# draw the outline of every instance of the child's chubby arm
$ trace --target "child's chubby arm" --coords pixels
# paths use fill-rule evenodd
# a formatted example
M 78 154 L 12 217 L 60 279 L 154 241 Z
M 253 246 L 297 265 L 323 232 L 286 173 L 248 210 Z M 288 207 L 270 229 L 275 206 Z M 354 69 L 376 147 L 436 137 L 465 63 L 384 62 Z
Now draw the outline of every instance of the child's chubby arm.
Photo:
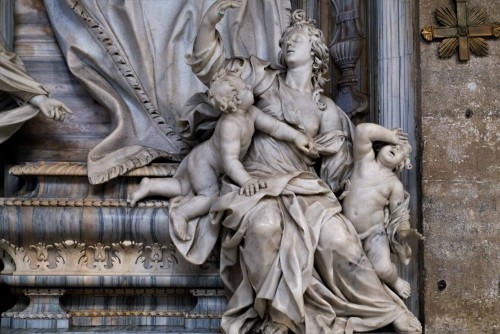
M 251 107 L 255 120 L 255 128 L 263 132 L 268 134 L 274 138 L 294 143 L 301 151 L 313 157 L 318 157 L 318 153 L 315 147 L 313 139 L 307 136 L 301 132 L 265 113 L 256 107 Z
M 399 128 L 393 129 L 391 130 L 377 124 L 369 123 L 362 123 L 356 127 L 356 130 L 353 145 L 354 160 L 360 160 L 368 156 L 374 159 L 375 155 L 372 148 L 373 142 L 378 141 L 386 142 L 392 144 L 401 144 L 408 141 L 408 134 L 404 132 Z
M 390 212 L 394 212 L 397 208 L 405 202 L 405 191 L 402 183 L 398 180 L 394 182 L 394 184 L 389 199 L 389 208 Z M 401 242 L 407 239 L 423 240 L 425 238 L 415 229 L 411 229 L 409 221 L 406 221 L 398 228 L 397 233 L 397 238 Z
M 228 119 L 221 121 L 220 128 L 220 143 L 222 166 L 226 175 L 227 175 L 241 187 L 240 194 L 244 194 L 248 196 L 255 194 L 261 188 L 267 188 L 265 182 L 252 178 L 244 168 L 239 158 L 241 147 L 241 130 L 240 125 L 233 121 Z

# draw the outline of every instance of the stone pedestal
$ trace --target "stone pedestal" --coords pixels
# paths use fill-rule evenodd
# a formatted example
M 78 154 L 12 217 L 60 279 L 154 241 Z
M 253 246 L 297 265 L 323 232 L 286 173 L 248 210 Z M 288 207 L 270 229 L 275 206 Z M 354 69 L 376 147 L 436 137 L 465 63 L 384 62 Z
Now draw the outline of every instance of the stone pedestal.
M 212 329 L 220 327 L 220 318 L 227 305 L 218 271 L 219 250 L 215 249 L 213 255 L 202 266 L 195 266 L 185 261 L 171 242 L 168 227 L 168 202 L 163 199 L 145 201 L 132 209 L 125 200 L 127 194 L 143 176 L 172 176 L 176 166 L 164 164 L 146 167 L 104 185 L 92 186 L 88 184 L 84 164 L 62 164 L 40 164 L 15 167 L 11 169 L 12 184 L 24 184 L 24 194 L 0 199 L 0 246 L 4 268 L 0 275 L 0 282 L 9 285 L 19 297 L 18 305 L 3 314 L 2 326 L 9 328 L 72 328 L 94 326 L 165 326 L 173 328 Z
M 19 301 L 14 308 L 2 314 L 2 321 L 1 326 L 6 328 L 25 329 L 37 328 L 52 329 L 68 328 L 69 324 L 70 314 L 63 309 L 60 304 L 60 298 L 64 293 L 64 289 L 24 289 L 19 297 Z M 28 299 L 28 303 L 26 306 L 26 296 Z

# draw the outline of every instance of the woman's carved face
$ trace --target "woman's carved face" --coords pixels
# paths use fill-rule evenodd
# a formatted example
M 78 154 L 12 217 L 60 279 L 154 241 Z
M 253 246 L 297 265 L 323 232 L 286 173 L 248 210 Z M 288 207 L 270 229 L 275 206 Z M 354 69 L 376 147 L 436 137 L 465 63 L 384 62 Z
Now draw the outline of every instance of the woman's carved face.
M 288 67 L 294 67 L 306 64 L 312 62 L 311 49 L 311 41 L 309 35 L 302 29 L 297 29 L 289 34 L 286 38 L 282 46 L 282 51 L 284 55 L 284 58 Z

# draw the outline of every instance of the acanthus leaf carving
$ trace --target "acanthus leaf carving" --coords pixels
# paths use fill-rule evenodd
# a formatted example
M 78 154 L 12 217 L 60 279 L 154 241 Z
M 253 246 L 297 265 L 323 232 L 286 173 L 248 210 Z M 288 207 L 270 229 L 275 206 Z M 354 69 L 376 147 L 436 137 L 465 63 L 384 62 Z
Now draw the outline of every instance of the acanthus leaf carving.
M 171 243 L 167 245 L 159 243 L 154 243 L 146 246 L 142 243 L 128 240 L 109 244 L 102 243 L 88 244 L 74 240 L 66 240 L 49 244 L 42 242 L 37 242 L 27 246 L 26 250 L 22 247 L 18 247 L 4 239 L 0 239 L 0 248 L 5 253 L 4 260 L 10 263 L 7 271 L 2 271 L 2 274 L 29 275 L 112 275 L 145 274 L 153 272 L 161 275 L 166 273 L 170 274 L 177 271 L 179 262 L 175 245 Z M 218 257 L 212 255 L 204 266 L 198 266 L 204 272 L 218 272 L 217 265 Z
M 174 245 L 165 246 L 155 242 L 152 246 L 146 246 L 145 248 L 146 252 L 145 256 L 144 267 L 146 269 L 151 269 L 157 271 L 161 269 L 165 269 L 170 270 L 177 264 L 178 264 L 178 260 L 176 256 L 176 249 Z
M 55 243 L 54 245 L 58 252 L 57 262 L 62 266 L 64 266 L 69 269 L 77 270 L 82 260 L 85 255 L 86 244 L 71 240 L 67 240 L 60 243 Z
M 112 262 L 110 258 L 111 248 L 110 246 L 103 245 L 102 243 L 98 243 L 87 247 L 85 257 L 87 262 L 87 266 L 91 269 L 97 269 L 101 271 L 112 268 Z
M 112 248 L 114 253 L 112 260 L 115 265 L 119 265 L 121 271 L 139 272 L 144 271 L 144 267 L 140 263 L 144 262 L 143 253 L 143 243 L 138 243 L 134 241 L 123 241 L 121 242 L 112 244 Z
M 23 247 L 17 247 L 13 244 L 4 239 L 0 239 L 0 248 L 4 250 L 11 257 L 15 267 L 16 271 L 24 269 L 29 267 L 29 258 L 26 253 Z
M 30 251 L 27 255 L 30 260 L 30 269 L 37 269 L 39 268 L 43 270 L 47 270 L 51 269 L 49 259 L 49 250 L 55 247 L 52 245 L 47 245 L 41 242 L 29 246 Z

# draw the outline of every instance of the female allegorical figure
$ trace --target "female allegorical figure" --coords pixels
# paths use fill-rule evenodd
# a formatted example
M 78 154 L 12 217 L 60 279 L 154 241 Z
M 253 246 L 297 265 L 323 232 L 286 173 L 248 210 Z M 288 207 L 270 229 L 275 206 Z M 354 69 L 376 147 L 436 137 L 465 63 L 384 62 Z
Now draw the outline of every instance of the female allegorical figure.
M 230 294 L 228 309 L 222 320 L 222 332 L 227 333 L 244 333 L 261 329 L 266 333 L 344 333 L 369 331 L 392 323 L 398 332 L 421 332 L 421 325 L 394 293 L 381 283 L 365 254 L 355 230 L 351 224 L 341 213 L 341 207 L 333 192 L 338 190 L 340 182 L 347 177 L 352 166 L 351 151 L 351 123 L 343 112 L 328 98 L 321 94 L 328 60 L 328 50 L 323 41 L 323 34 L 299 10 L 293 14 L 291 26 L 285 30 L 280 41 L 283 70 L 272 69 L 268 62 L 253 57 L 226 60 L 220 37 L 215 28 L 227 8 L 241 7 L 241 1 L 220 0 L 213 4 L 203 18 L 192 53 L 187 57 L 194 73 L 207 85 L 215 73 L 222 68 L 239 73 L 254 92 L 257 108 L 314 138 L 322 158 L 320 178 L 313 169 L 315 161 L 289 143 L 274 139 L 264 133 L 256 133 L 243 165 L 252 177 L 266 180 L 268 187 L 251 196 L 238 195 L 239 187 L 225 180 L 220 196 L 211 211 L 224 213 L 221 261 L 221 276 Z M 194 243 L 204 241 L 194 236 Z

